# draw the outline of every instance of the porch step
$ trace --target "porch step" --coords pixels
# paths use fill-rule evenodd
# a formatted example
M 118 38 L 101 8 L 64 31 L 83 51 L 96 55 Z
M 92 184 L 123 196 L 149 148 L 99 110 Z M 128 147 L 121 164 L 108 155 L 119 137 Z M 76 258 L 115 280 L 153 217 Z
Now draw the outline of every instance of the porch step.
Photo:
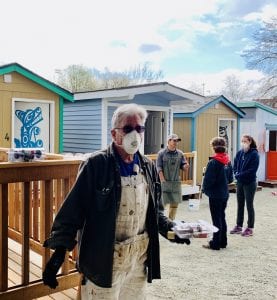
M 261 186 L 265 187 L 276 188 L 277 186 L 277 180 L 267 180 L 263 181 L 259 181 L 258 184 Z

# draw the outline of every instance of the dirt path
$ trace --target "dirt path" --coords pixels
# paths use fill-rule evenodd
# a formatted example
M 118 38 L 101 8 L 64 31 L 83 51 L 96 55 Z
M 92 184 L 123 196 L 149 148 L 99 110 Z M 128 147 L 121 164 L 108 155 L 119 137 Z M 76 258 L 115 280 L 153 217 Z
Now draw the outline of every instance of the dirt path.
M 256 220 L 254 236 L 246 238 L 238 235 L 228 235 L 228 248 L 218 251 L 214 251 L 202 248 L 202 244 L 206 244 L 208 239 L 193 239 L 190 246 L 173 244 L 161 237 L 161 251 L 162 279 L 153 281 L 153 283 L 148 285 L 148 300 L 168 299 L 181 300 L 185 299 L 192 300 L 237 299 L 266 300 L 277 299 L 277 197 L 270 193 L 275 190 L 268 188 L 263 188 L 263 190 L 256 193 L 255 202 Z M 204 195 L 199 211 L 192 212 L 187 209 L 188 201 L 183 201 L 178 211 L 177 218 L 192 222 L 201 219 L 211 222 L 208 201 Z M 231 194 L 226 212 L 228 230 L 235 225 L 236 213 L 236 199 L 235 194 Z

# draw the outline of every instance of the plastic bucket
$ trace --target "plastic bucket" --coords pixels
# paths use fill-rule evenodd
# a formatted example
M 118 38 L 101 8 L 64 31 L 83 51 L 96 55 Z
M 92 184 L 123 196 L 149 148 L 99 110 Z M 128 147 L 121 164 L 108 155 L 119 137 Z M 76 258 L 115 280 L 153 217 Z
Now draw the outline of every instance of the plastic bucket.
M 198 211 L 199 209 L 200 203 L 200 199 L 189 199 L 188 204 L 188 210 L 193 211 Z

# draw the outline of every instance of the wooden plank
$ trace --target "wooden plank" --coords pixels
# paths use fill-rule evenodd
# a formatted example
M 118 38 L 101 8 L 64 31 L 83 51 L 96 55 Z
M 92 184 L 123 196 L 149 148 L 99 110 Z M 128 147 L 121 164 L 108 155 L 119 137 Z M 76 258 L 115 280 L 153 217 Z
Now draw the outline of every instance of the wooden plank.
M 1 185 L 0 186 L 0 239 L 1 243 L 0 252 L 0 292 L 5 291 L 8 287 L 8 184 L 3 184 Z
M 22 242 L 22 237 L 21 233 L 18 232 L 10 228 L 8 228 L 8 236 L 13 240 L 21 244 Z M 32 250 L 37 253 L 41 255 L 43 250 L 43 246 L 38 242 L 32 239 L 29 241 L 31 250 Z
M 19 222 L 21 211 L 20 207 L 20 203 L 21 199 L 20 200 L 21 193 L 20 191 L 21 183 L 18 183 L 18 182 L 14 184 L 15 189 L 14 190 L 15 195 L 14 199 L 15 205 L 15 210 L 17 213 L 15 215 L 15 225 L 14 229 L 18 231 L 20 230 L 20 222 Z
M 30 182 L 25 182 L 24 185 L 24 195 L 22 201 L 22 214 L 21 218 L 22 238 L 22 284 L 26 286 L 29 282 L 29 258 L 30 260 L 29 253 L 29 243 L 30 229 L 29 225 L 30 217 Z
M 60 160 L 58 161 L 44 161 L 36 162 L 6 163 L 0 163 L 0 183 L 21 182 L 25 182 L 39 180 L 49 180 L 63 178 L 76 178 L 79 166 L 81 161 L 77 160 Z
M 44 240 L 50 236 L 50 231 L 52 223 L 53 213 L 52 214 L 53 206 L 53 181 L 51 180 L 46 180 L 42 186 L 44 186 L 43 190 L 44 192 L 42 197 L 41 208 L 41 241 L 43 242 Z M 44 247 L 42 255 L 43 257 L 42 269 L 44 269 L 47 262 L 50 258 L 50 249 Z
M 12 288 L 7 291 L 3 293 L 0 293 L 0 299 L 3 300 L 11 300 L 11 299 L 15 300 L 28 299 L 32 299 L 40 297 L 49 295 L 53 293 L 53 289 L 49 288 L 50 287 L 44 285 L 41 281 L 36 282 L 25 287 Z M 78 286 L 78 285 L 80 278 L 80 274 L 77 272 L 75 272 L 70 274 L 62 276 L 58 276 L 57 279 L 59 283 L 58 287 L 55 290 L 55 292 L 60 292 L 64 290 Z
M 20 266 L 21 262 L 21 256 L 13 251 L 11 250 L 10 249 L 8 254 L 9 256 L 9 268 L 13 269 L 15 270 L 14 268 L 18 268 L 16 270 L 19 274 L 21 273 L 21 266 Z M 30 262 L 30 278 L 32 274 L 38 278 L 35 279 L 41 278 L 42 272 L 41 267 L 32 262 Z M 20 268 L 20 272 L 18 272 L 19 270 L 18 266 Z M 15 263 L 17 266 L 18 267 L 15 267 Z
M 70 300 L 72 299 L 65 294 L 63 293 L 65 292 L 57 292 L 59 293 L 55 293 L 51 294 L 51 295 L 50 297 L 55 300 Z
M 10 227 L 14 228 L 15 224 L 15 215 L 14 198 L 14 183 L 10 183 L 9 185 L 8 183 L 9 206 L 9 227 Z
M 32 236 L 34 240 L 38 241 L 38 237 L 39 235 L 38 231 L 39 225 L 39 182 L 37 181 L 33 181 L 32 184 L 32 192 L 30 202 L 31 200 L 30 210 L 31 208 L 31 216 L 32 222 L 30 222 L 31 232 L 31 236 Z
M 16 286 L 20 285 L 21 281 L 21 275 L 20 275 L 16 272 L 11 269 L 8 269 L 8 276 L 10 281 L 13 282 L 13 286 L 12 284 L 13 287 Z M 1 298 L 1 292 L 0 294 L 0 300 Z

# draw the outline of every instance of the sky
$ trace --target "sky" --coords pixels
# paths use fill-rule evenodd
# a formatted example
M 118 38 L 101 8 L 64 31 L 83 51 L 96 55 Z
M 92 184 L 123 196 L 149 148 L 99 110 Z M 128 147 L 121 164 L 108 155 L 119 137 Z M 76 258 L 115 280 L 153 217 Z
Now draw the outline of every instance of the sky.
M 61 70 L 73 64 L 79 64 L 89 68 L 95 68 L 101 70 L 107 68 L 112 71 L 123 71 L 140 64 L 148 62 L 152 70 L 161 70 L 164 76 L 160 81 L 166 81 L 182 88 L 188 88 L 193 85 L 202 86 L 205 95 L 219 94 L 223 86 L 225 77 L 233 74 L 243 81 L 260 79 L 263 74 L 255 70 L 247 70 L 241 53 L 251 45 L 253 36 L 263 21 L 267 21 L 273 16 L 277 16 L 277 2 L 272 0 L 169 0 L 97 0 L 10 0 L 1 3 L 1 16 L 0 65 L 16 62 L 47 79 L 53 81 L 57 78 L 56 70 Z

